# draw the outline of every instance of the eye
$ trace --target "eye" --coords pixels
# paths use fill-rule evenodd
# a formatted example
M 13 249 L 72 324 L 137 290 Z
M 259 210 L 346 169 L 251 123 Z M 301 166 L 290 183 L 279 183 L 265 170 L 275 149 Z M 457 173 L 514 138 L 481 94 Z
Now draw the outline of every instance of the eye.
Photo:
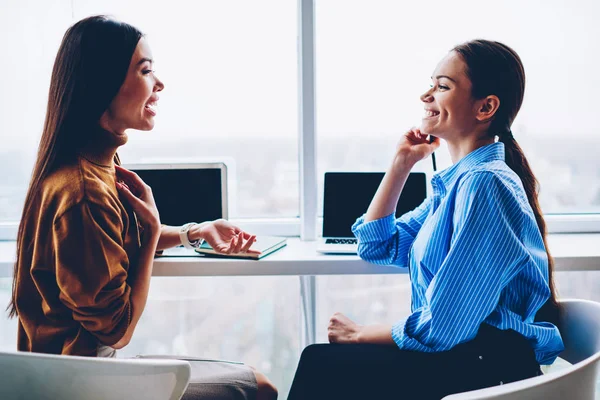
M 145 75 L 146 75 L 150 73 L 154 73 L 155 71 L 156 70 L 146 69 L 141 71 L 143 72 L 142 73 Z
M 438 87 L 440 90 L 448 90 L 449 88 L 448 86 L 441 84 L 439 84 Z

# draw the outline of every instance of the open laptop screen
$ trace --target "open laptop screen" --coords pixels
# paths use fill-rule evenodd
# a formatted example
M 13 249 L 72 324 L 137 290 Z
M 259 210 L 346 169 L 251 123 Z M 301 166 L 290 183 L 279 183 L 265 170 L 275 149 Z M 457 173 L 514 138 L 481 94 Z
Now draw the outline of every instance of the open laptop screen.
M 201 165 L 183 167 L 171 164 L 166 166 L 156 165 L 131 165 L 126 167 L 137 173 L 152 189 L 155 200 L 161 219 L 161 223 L 177 226 L 190 222 L 201 222 L 227 217 L 226 194 L 226 176 L 224 164 L 214 163 L 209 166 Z
M 365 213 L 385 173 L 380 172 L 329 172 L 325 174 L 324 189 L 323 237 L 353 237 L 351 227 L 358 217 Z M 409 211 L 411 211 L 420 205 L 426 197 L 426 173 L 411 173 L 400 196 L 395 215 L 398 217 Z

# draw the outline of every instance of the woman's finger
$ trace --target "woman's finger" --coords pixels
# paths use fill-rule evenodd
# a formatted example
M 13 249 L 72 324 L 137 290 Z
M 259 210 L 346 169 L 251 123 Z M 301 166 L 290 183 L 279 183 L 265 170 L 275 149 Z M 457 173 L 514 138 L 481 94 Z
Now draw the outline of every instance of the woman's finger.
M 115 166 L 115 171 L 117 176 L 122 179 L 126 180 L 130 182 L 138 182 L 142 181 L 140 177 L 135 173 L 119 166 Z
M 228 246 L 224 244 L 219 244 L 214 250 L 221 253 L 226 253 L 228 248 Z
M 127 186 L 117 181 L 116 186 L 119 191 L 123 196 L 130 204 L 133 207 L 134 211 L 138 211 L 142 206 L 145 206 L 145 203 L 137 197 L 131 192 Z
M 419 131 L 421 130 L 412 130 L 407 133 L 407 138 L 413 142 L 420 143 L 426 143 L 427 141 L 427 135 L 424 134 Z
M 259 254 L 263 253 L 261 251 L 256 249 L 252 249 L 251 247 L 257 240 L 255 235 L 253 235 L 251 240 L 250 238 L 249 241 L 250 244 L 247 250 L 245 250 L 246 253 L 253 254 Z
M 235 247 L 236 242 L 236 238 L 235 236 L 230 240 L 229 245 L 226 251 L 226 254 L 231 254 L 233 250 Z
M 240 231 L 241 235 L 243 235 L 243 238 L 247 240 L 251 238 L 251 237 L 255 237 L 256 236 L 244 231 Z
M 237 240 L 236 245 L 233 252 L 235 253 L 239 253 L 241 250 L 243 246 L 244 242 L 242 235 L 237 235 L 236 238 Z
M 255 240 L 255 236 L 251 235 L 247 240 L 247 241 L 243 247 L 242 246 L 241 252 L 248 252 L 251 246 L 254 244 Z
M 135 173 L 124 168 L 119 166 L 115 166 L 115 170 L 118 178 L 124 180 L 130 187 L 133 186 L 134 190 L 142 190 L 145 186 L 145 182 Z
M 440 145 L 439 138 L 437 142 L 435 141 L 431 143 L 428 142 L 416 144 L 413 145 L 413 148 L 417 151 L 421 152 L 424 158 L 432 154 Z
M 124 176 L 129 177 L 132 179 L 137 179 L 141 180 L 138 175 L 134 172 L 127 169 L 121 166 L 117 165 L 115 165 L 115 170 L 117 174 L 120 174 Z
M 118 182 L 124 185 L 133 193 L 139 197 L 140 196 L 143 189 L 143 187 L 142 187 L 135 182 L 129 179 L 125 178 L 121 176 L 117 176 Z

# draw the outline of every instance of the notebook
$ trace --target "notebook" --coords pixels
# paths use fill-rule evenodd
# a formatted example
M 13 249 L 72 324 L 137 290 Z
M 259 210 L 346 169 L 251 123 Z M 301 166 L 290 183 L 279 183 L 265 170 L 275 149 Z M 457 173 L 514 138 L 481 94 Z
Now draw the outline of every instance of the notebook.
M 256 241 L 251 247 L 251 249 L 260 251 L 260 254 L 248 253 L 226 254 L 217 253 L 207 242 L 203 242 L 201 246 L 195 250 L 196 252 L 204 255 L 213 257 L 236 258 L 252 259 L 259 260 L 287 245 L 286 238 L 267 236 L 257 236 Z
M 352 233 L 351 228 L 355 221 L 366 212 L 384 176 L 384 172 L 325 172 L 323 207 L 323 237 L 317 246 L 317 251 L 323 253 L 356 254 L 358 245 L 357 240 Z M 399 199 L 396 210 L 396 218 L 416 208 L 425 200 L 427 192 L 426 177 L 425 173 L 417 172 L 410 174 Z
M 137 173 L 144 182 L 150 186 L 163 224 L 174 226 L 180 226 L 189 222 L 202 222 L 223 218 L 228 219 L 227 186 L 227 168 L 224 162 L 212 162 L 210 163 L 184 163 L 136 164 L 125 165 L 124 167 Z M 192 250 L 181 246 L 164 250 L 162 256 L 194 256 L 198 255 Z

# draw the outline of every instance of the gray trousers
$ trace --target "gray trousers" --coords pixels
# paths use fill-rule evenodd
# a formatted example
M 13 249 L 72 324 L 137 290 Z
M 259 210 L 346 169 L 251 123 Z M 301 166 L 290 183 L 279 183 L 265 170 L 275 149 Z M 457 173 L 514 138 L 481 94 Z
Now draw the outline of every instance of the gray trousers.
M 203 400 L 207 399 L 216 400 L 255 400 L 257 391 L 257 384 L 255 376 L 252 370 L 247 366 L 242 363 L 217 360 L 209 360 L 192 357 L 178 356 L 145 356 L 137 356 L 137 358 L 174 359 L 184 360 L 189 362 L 191 366 L 191 376 L 189 384 L 181 400 Z M 98 350 L 98 357 L 103 357 L 116 358 L 116 350 L 107 346 L 100 346 Z

